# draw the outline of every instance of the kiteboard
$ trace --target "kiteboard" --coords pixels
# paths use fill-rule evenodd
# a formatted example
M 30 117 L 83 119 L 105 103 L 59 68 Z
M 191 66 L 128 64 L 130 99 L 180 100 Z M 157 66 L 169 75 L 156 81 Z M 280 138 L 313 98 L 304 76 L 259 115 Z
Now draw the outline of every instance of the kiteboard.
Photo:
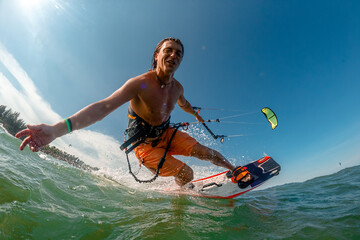
M 191 188 L 183 191 L 176 191 L 176 193 L 181 194 L 203 197 L 210 198 L 228 199 L 235 198 L 258 187 L 273 177 L 279 174 L 281 167 L 275 160 L 268 156 L 267 156 L 260 159 L 247 164 L 243 167 L 247 169 L 253 177 L 253 182 L 245 188 L 240 188 L 237 183 L 234 183 L 227 175 L 228 171 L 223 172 L 207 177 L 200 179 L 195 180 L 190 183 Z

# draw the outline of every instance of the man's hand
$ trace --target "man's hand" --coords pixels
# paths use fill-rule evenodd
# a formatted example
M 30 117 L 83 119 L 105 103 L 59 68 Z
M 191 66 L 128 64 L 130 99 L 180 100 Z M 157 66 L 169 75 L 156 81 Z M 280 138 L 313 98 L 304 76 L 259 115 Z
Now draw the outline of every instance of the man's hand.
M 204 119 L 197 113 L 196 115 L 195 113 L 196 120 L 202 123 L 204 123 Z
M 41 125 L 27 125 L 27 129 L 23 130 L 19 132 L 15 135 L 16 138 L 20 138 L 24 136 L 27 136 L 23 141 L 20 146 L 20 150 L 22 150 L 27 146 L 25 145 L 29 145 L 30 150 L 34 152 L 38 152 L 40 147 L 47 145 L 55 139 L 54 128 L 55 127 L 43 124 L 39 124 Z

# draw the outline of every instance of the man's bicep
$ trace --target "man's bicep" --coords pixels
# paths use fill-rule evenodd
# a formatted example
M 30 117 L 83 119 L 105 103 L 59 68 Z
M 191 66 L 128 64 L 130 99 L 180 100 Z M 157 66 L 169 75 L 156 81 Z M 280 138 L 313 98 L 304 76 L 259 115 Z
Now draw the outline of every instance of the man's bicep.
M 179 90 L 180 92 L 179 97 L 177 101 L 177 104 L 181 107 L 185 106 L 187 102 L 186 98 L 184 96 L 184 92 L 183 88 L 179 82 Z
M 187 101 L 185 97 L 183 96 L 185 95 L 180 95 L 178 101 L 177 99 L 177 103 L 180 107 L 184 107 L 186 105 Z

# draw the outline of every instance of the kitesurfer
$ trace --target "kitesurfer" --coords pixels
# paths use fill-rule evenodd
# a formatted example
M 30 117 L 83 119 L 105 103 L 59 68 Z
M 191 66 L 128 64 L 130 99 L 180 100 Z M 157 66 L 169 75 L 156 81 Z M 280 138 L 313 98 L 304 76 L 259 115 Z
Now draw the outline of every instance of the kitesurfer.
M 72 131 L 84 128 L 101 120 L 113 111 L 129 101 L 129 134 L 131 138 L 131 130 L 145 131 L 146 138 L 134 150 L 136 156 L 143 165 L 153 172 L 156 170 L 157 164 L 169 142 L 174 130 L 169 124 L 170 115 L 176 104 L 184 111 L 195 116 L 198 122 L 204 122 L 204 120 L 185 97 L 183 87 L 174 75 L 184 56 L 184 47 L 180 40 L 173 38 L 166 38 L 159 42 L 154 51 L 151 70 L 143 74 L 130 79 L 110 96 L 87 106 L 67 119 L 52 125 L 41 124 L 28 126 L 28 128 L 16 134 L 18 138 L 26 136 L 20 146 L 21 151 L 28 144 L 32 152 L 37 152 L 39 148 L 50 143 L 55 139 Z M 186 133 L 178 130 L 172 140 L 164 163 L 159 172 L 159 176 L 174 176 L 177 184 L 181 186 L 193 180 L 193 170 L 188 165 L 177 159 L 173 155 L 191 156 L 202 160 L 206 160 L 218 166 L 230 169 L 236 181 L 249 181 L 251 177 L 247 170 L 240 168 L 236 168 L 217 151 L 202 145 Z M 135 139 L 133 144 L 139 139 Z

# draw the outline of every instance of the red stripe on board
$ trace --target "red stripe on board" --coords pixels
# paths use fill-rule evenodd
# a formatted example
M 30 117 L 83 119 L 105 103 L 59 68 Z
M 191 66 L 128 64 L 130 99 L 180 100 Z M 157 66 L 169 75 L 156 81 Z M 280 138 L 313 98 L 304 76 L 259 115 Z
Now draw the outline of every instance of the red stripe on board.
M 227 171 L 223 172 L 222 172 L 218 174 L 204 178 L 192 181 L 192 182 L 196 182 L 201 181 L 215 177 L 223 174 L 229 172 Z
M 243 192 L 242 192 L 232 195 L 224 197 L 220 196 L 213 196 L 199 195 L 199 196 L 207 198 L 218 199 L 231 199 L 243 194 L 252 190 L 258 187 L 264 183 L 262 183 L 258 185 L 257 186 L 247 190 Z

